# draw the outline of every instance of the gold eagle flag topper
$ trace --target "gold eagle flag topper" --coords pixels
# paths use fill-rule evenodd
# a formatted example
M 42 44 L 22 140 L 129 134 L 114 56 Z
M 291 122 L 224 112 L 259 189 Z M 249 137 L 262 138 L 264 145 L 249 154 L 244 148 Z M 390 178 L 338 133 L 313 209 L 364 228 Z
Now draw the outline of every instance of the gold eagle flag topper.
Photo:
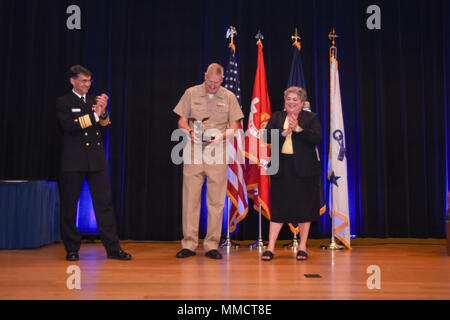
M 227 29 L 226 38 L 231 38 L 229 46 L 233 51 L 235 54 L 236 49 L 234 43 L 234 36 L 237 35 L 237 32 L 235 27 L 231 26 Z
M 335 32 L 335 30 L 333 27 L 333 31 L 329 33 L 329 38 L 331 42 L 332 40 L 332 46 L 330 48 L 330 58 L 335 58 L 336 60 L 337 54 L 337 48 L 335 46 L 335 38 L 339 37 L 338 36 Z
M 299 52 L 301 49 L 301 41 L 300 43 L 301 38 L 299 34 L 298 35 L 298 30 L 299 29 L 295 28 L 295 35 L 291 36 L 291 39 L 295 41 L 293 43 L 292 45 L 296 47 L 298 50 Z

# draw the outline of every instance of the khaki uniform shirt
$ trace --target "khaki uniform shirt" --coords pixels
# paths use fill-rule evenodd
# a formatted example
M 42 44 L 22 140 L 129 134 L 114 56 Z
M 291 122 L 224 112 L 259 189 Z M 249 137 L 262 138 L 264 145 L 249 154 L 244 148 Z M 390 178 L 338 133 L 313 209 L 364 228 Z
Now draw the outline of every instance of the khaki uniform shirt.
M 226 130 L 229 123 L 242 119 L 244 116 L 237 100 L 234 94 L 224 87 L 220 87 L 211 100 L 207 93 L 204 84 L 201 84 L 187 89 L 177 105 L 173 111 L 181 117 L 186 119 L 193 118 L 196 120 L 200 121 L 206 118 L 210 118 L 203 122 L 203 130 L 214 128 L 222 132 Z M 192 123 L 190 120 L 189 124 L 192 129 Z
M 211 99 L 205 89 L 204 83 L 187 89 L 173 111 L 181 117 L 189 120 L 190 118 L 198 121 L 202 121 L 202 131 L 204 132 L 209 129 L 216 129 L 223 133 L 231 122 L 237 121 L 243 118 L 244 116 L 234 93 L 221 86 Z M 224 138 L 223 143 L 223 150 L 226 151 L 226 141 Z M 190 127 L 193 129 L 193 121 L 188 121 Z M 204 144 L 204 148 L 209 148 L 208 144 Z M 223 156 L 227 153 L 223 152 Z M 193 157 L 192 147 L 191 152 Z M 212 155 L 216 154 L 213 151 Z M 194 158 L 192 158 L 192 164 Z

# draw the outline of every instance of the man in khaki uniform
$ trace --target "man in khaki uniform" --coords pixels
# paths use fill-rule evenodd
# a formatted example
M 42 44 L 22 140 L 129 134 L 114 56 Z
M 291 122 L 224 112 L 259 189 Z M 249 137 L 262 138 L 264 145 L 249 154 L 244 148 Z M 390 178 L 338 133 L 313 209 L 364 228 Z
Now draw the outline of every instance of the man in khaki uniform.
M 240 128 L 240 121 L 244 116 L 235 95 L 230 91 L 221 86 L 224 77 L 223 66 L 213 63 L 208 68 L 205 74 L 205 80 L 202 84 L 188 88 L 173 111 L 179 116 L 178 127 L 189 132 L 191 148 L 185 149 L 184 152 L 191 152 L 188 156 L 192 161 L 185 161 L 183 171 L 183 207 L 182 211 L 183 231 L 182 250 L 177 253 L 176 258 L 184 258 L 193 256 L 198 245 L 198 235 L 201 201 L 201 191 L 205 176 L 207 181 L 207 202 L 208 212 L 207 233 L 203 244 L 207 257 L 214 259 L 221 259 L 222 255 L 217 250 L 220 240 L 222 224 L 222 214 L 226 192 L 227 182 L 226 146 L 225 142 L 227 128 L 229 133 Z M 194 135 L 193 120 L 202 121 L 202 129 L 212 140 L 206 142 Z M 223 156 L 214 157 L 216 150 L 223 150 Z M 202 157 L 198 158 L 194 148 L 200 149 Z M 215 159 L 212 164 L 210 155 Z

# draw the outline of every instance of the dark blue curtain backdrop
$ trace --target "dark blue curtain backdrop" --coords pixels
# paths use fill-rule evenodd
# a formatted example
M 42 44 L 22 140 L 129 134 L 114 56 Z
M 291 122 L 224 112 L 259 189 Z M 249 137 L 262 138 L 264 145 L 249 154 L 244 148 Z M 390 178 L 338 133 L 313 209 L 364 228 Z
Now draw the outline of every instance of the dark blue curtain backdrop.
M 450 60 L 449 62 L 450 54 L 450 23 L 446 22 L 445 25 L 443 34 L 442 38 L 444 43 L 444 96 L 445 111 L 444 109 L 445 129 L 445 147 L 446 169 L 446 179 L 444 183 L 446 183 L 446 187 L 445 189 L 448 193 L 445 206 L 448 213 L 450 198 L 450 176 L 449 172 L 450 164 L 450 152 L 449 148 L 450 144 L 450 114 L 449 110 L 450 104 Z M 450 4 L 448 1 L 444 3 L 443 15 L 450 13 Z
M 283 109 L 283 93 L 289 74 L 292 55 L 291 36 L 297 26 L 302 38 L 302 61 L 312 110 L 320 115 L 325 139 L 319 147 L 324 174 L 325 198 L 329 198 L 326 178 L 329 119 L 329 31 L 336 28 L 341 91 L 347 142 L 348 174 L 351 234 L 362 237 L 443 237 L 445 233 L 444 217 L 448 206 L 449 128 L 450 56 L 450 5 L 448 1 L 362 1 L 353 0 L 317 1 L 105 1 L 101 0 L 81 1 L 0 1 L 0 36 L 3 42 L 0 59 L 3 74 L 0 80 L 0 179 L 56 179 L 60 138 L 55 115 L 55 99 L 70 89 L 66 73 L 69 66 L 82 63 L 94 72 L 94 80 L 91 93 L 98 94 L 104 92 L 110 96 L 109 109 L 112 121 L 107 144 L 113 195 L 121 236 L 125 239 L 175 240 L 181 238 L 181 199 L 182 167 L 171 163 L 170 151 L 177 142 L 169 141 L 177 120 L 172 110 L 187 87 L 200 83 L 207 65 L 212 62 L 227 63 L 229 53 L 225 33 L 230 24 L 237 28 L 238 34 L 235 40 L 239 65 L 243 108 L 246 127 L 256 67 L 257 48 L 254 36 L 260 29 L 264 37 L 264 54 L 272 112 Z M 232 238 L 237 240 L 257 239 L 257 213 L 251 210 Z M 381 30 L 370 30 L 366 27 L 367 7 L 374 4 L 381 8 Z M 81 10 L 81 30 L 67 30 L 68 5 L 78 5 Z M 330 237 L 330 220 L 327 212 L 311 229 L 311 237 Z M 292 236 L 286 227 L 279 237 L 287 239 Z M 268 224 L 264 219 L 263 232 L 267 238 Z

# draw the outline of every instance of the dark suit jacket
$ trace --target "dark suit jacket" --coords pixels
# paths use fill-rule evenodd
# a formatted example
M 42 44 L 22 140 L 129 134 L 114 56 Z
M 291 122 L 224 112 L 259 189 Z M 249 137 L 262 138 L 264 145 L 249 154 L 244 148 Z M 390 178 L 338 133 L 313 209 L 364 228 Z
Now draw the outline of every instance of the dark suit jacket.
M 292 141 L 295 160 L 295 167 L 297 176 L 302 177 L 309 177 L 319 175 L 321 171 L 319 158 L 318 158 L 315 147 L 322 141 L 322 128 L 318 117 L 316 113 L 305 111 L 300 111 L 298 118 L 298 124 L 304 130 L 301 132 L 292 132 Z M 287 115 L 287 111 L 280 111 L 272 114 L 270 119 L 265 128 L 268 130 L 267 135 L 267 142 L 271 144 L 270 130 L 275 129 L 279 130 L 279 151 L 281 155 L 281 150 L 286 138 L 281 135 L 284 123 Z M 279 172 L 272 177 L 280 176 L 284 170 L 280 162 Z
M 87 95 L 85 104 L 72 91 L 57 99 L 56 104 L 57 117 L 60 125 L 64 133 L 63 138 L 63 144 L 61 158 L 61 171 L 78 171 L 82 172 L 91 171 L 97 171 L 107 169 L 107 163 L 106 156 L 102 134 L 103 126 L 96 122 L 92 107 L 96 102 L 95 96 Z M 107 127 L 108 123 L 102 123 Z

